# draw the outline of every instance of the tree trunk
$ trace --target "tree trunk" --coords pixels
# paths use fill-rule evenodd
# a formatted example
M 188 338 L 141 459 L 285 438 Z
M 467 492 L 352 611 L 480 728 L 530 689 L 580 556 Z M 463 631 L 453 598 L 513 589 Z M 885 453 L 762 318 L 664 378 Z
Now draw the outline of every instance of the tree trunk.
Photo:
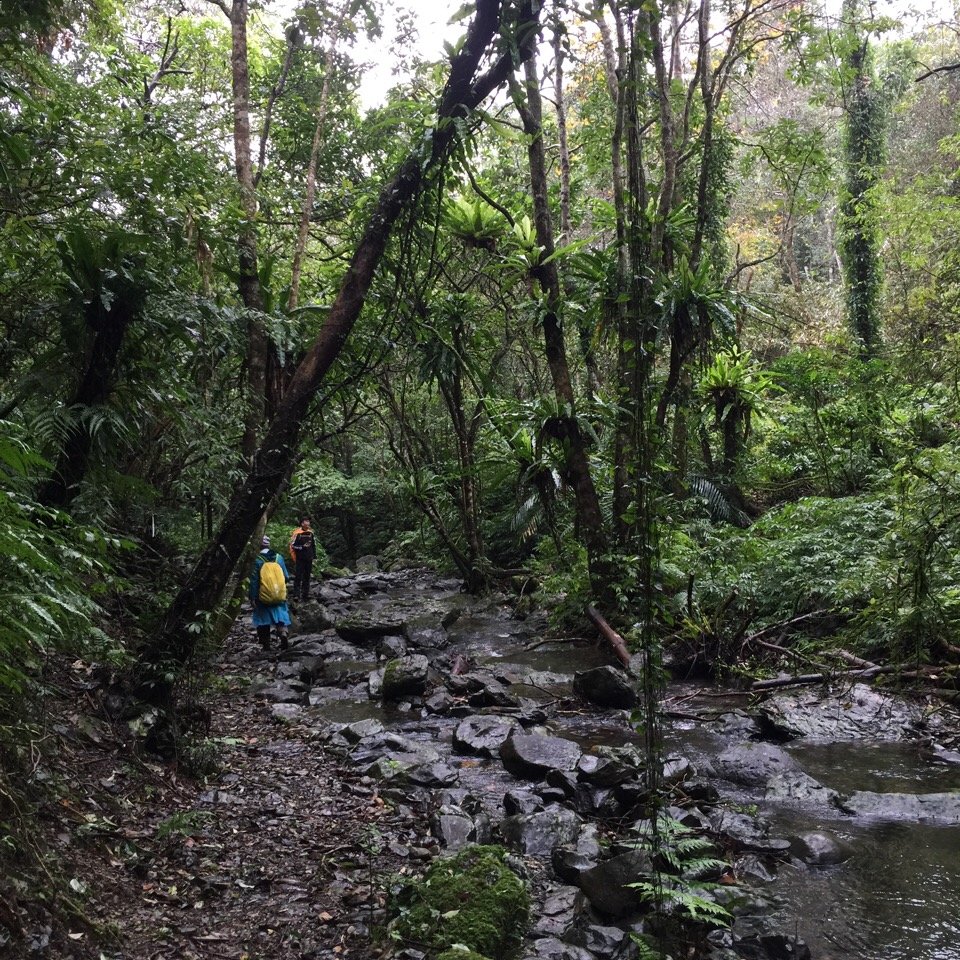
M 301 431 L 311 403 L 328 370 L 340 354 L 364 304 L 366 295 L 397 218 L 414 203 L 425 185 L 428 171 L 445 161 L 454 145 L 457 127 L 452 118 L 469 117 L 473 110 L 507 78 L 513 66 L 513 54 L 509 51 L 496 57 L 488 70 L 477 78 L 478 68 L 500 27 L 500 4 L 495 0 L 477 0 L 477 11 L 468 31 L 466 43 L 452 60 L 449 76 L 437 110 L 438 121 L 425 139 L 416 144 L 392 180 L 383 189 L 319 335 L 298 366 L 255 455 L 245 481 L 234 494 L 215 540 L 207 546 L 166 612 L 160 628 L 141 650 L 141 663 L 146 669 L 145 686 L 157 701 L 168 701 L 173 690 L 169 667 L 180 668 L 193 657 L 204 617 L 213 610 L 262 513 L 285 479 L 296 453 Z M 531 0 L 524 0 L 513 28 L 524 40 L 520 50 L 521 58 L 532 54 L 537 16 Z
M 544 294 L 542 321 L 546 357 L 552 379 L 568 452 L 567 464 L 574 488 L 579 529 L 587 551 L 592 586 L 599 596 L 606 597 L 609 589 L 609 579 L 603 559 L 609 546 L 604 529 L 602 513 L 591 473 L 584 439 L 577 419 L 575 398 L 566 353 L 560 314 L 562 300 L 559 276 L 555 260 L 537 265 L 534 274 Z M 525 63 L 525 104 L 523 92 L 514 87 L 514 98 L 520 111 L 525 132 L 529 138 L 528 156 L 537 240 L 542 249 L 542 258 L 547 261 L 554 252 L 553 228 L 548 202 L 548 188 L 542 128 L 542 107 L 535 60 L 532 56 Z
M 300 283 L 316 192 L 316 171 L 323 131 L 326 120 L 333 60 L 343 23 L 349 8 L 349 3 L 344 3 L 339 12 L 331 34 L 325 58 L 323 81 L 317 111 L 317 117 L 306 176 L 306 184 L 297 241 L 292 262 L 291 283 L 287 307 L 288 311 L 293 311 L 298 305 Z
M 90 411 L 106 402 L 114 386 L 117 363 L 127 330 L 140 311 L 143 298 L 142 291 L 132 289 L 117 292 L 109 310 L 103 310 L 101 297 L 94 297 L 86 307 L 86 324 L 94 333 L 84 372 L 68 405 L 69 410 Z M 92 434 L 88 424 L 74 423 L 70 427 L 51 474 L 38 493 L 38 501 L 47 506 L 65 510 L 72 501 L 87 471 L 92 440 Z

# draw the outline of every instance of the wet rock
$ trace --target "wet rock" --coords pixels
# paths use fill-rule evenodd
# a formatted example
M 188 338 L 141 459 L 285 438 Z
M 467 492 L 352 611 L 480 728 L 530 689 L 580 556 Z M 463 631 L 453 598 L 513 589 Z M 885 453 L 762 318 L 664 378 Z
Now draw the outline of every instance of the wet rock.
M 635 687 L 624 672 L 608 665 L 604 665 L 587 671 L 577 672 L 574 677 L 573 691 L 587 701 L 602 707 L 621 709 L 629 709 L 637 705 L 638 699 Z
M 644 758 L 637 749 L 629 746 L 619 748 L 599 747 L 593 755 L 585 755 L 578 765 L 578 777 L 588 783 L 601 787 L 612 787 L 629 782 L 642 774 L 644 767 Z
M 473 819 L 460 808 L 445 805 L 433 816 L 431 825 L 434 836 L 449 850 L 458 850 L 467 845 L 476 841 L 476 832 Z
M 710 830 L 712 826 L 709 817 L 696 807 L 686 809 L 678 807 L 672 806 L 667 811 L 668 816 L 690 829 L 700 832 L 705 832 Z
M 424 706 L 429 713 L 443 715 L 449 713 L 454 705 L 453 699 L 446 690 L 439 690 L 425 700 Z
M 458 772 L 447 764 L 441 761 L 436 761 L 411 767 L 406 773 L 406 780 L 415 785 L 435 789 L 450 786 L 457 782 L 459 778 Z
M 601 850 L 597 837 L 597 826 L 589 823 L 580 832 L 575 843 L 556 848 L 551 857 L 551 863 L 555 873 L 560 880 L 578 887 L 580 876 L 596 866 L 601 856 Z
M 415 648 L 442 650 L 449 644 L 449 637 L 445 628 L 441 623 L 431 619 L 410 620 L 405 626 L 404 633 L 409 645 Z
M 703 777 L 698 777 L 686 780 L 683 785 L 683 791 L 686 796 L 699 803 L 713 804 L 719 801 L 720 797 L 719 791 L 710 781 Z
M 932 745 L 933 759 L 938 763 L 949 765 L 960 765 L 960 751 L 949 749 L 939 744 Z
M 847 692 L 834 693 L 811 690 L 777 694 L 761 706 L 758 718 L 766 733 L 787 739 L 806 738 L 836 742 L 866 739 L 896 741 L 909 737 L 914 733 L 922 715 L 918 706 L 880 692 L 864 684 L 857 684 Z
M 551 770 L 570 771 L 574 770 L 582 754 L 581 748 L 575 742 L 562 738 L 539 734 L 518 734 L 514 733 L 503 742 L 498 753 L 506 769 L 516 776 L 529 779 L 543 779 Z
M 508 688 L 493 678 L 478 691 L 470 695 L 469 700 L 470 704 L 475 707 L 490 707 L 504 709 L 519 709 L 519 702 L 517 697 L 509 692 Z
M 791 838 L 790 845 L 791 853 L 806 864 L 813 866 L 824 866 L 842 863 L 849 859 L 852 855 L 852 849 L 829 834 L 822 832 L 810 831 Z
M 356 744 L 369 737 L 375 737 L 384 733 L 383 724 L 378 720 L 369 718 L 346 725 L 339 730 L 340 735 L 348 744 Z
M 476 715 L 465 719 L 458 726 L 453 735 L 453 747 L 461 752 L 478 754 L 491 757 L 498 755 L 500 748 L 509 735 L 520 726 L 513 718 L 490 715 Z
M 460 696 L 474 693 L 480 691 L 488 683 L 497 682 L 492 674 L 481 671 L 469 671 L 464 673 L 449 675 L 445 681 L 447 688 L 453 693 Z
M 667 759 L 663 767 L 663 782 L 668 785 L 674 785 L 680 783 L 696 772 L 690 761 L 684 757 L 676 757 Z
M 376 650 L 377 658 L 388 660 L 401 658 L 407 656 L 407 644 L 405 638 L 401 636 L 385 636 L 377 643 Z
M 325 606 L 313 599 L 300 601 L 295 605 L 294 621 L 301 634 L 313 634 L 333 626 L 332 620 Z
M 800 771 L 799 765 L 783 748 L 767 743 L 745 743 L 730 747 L 717 757 L 714 764 L 717 774 L 735 784 L 747 786 L 764 786 L 773 776 L 785 772 Z
M 516 814 L 528 814 L 543 809 L 543 803 L 541 798 L 529 791 L 522 791 L 514 790 L 505 792 L 503 799 L 504 810 L 508 816 Z
M 530 814 L 518 814 L 507 818 L 500 823 L 500 830 L 506 842 L 527 856 L 550 857 L 556 847 L 570 843 L 576 838 L 580 827 L 580 819 L 574 812 L 561 807 L 552 807 L 543 811 Z
M 601 957 L 605 960 L 627 960 L 637 955 L 637 947 L 630 937 L 627 931 L 617 927 L 596 925 L 580 926 L 566 938 L 568 943 L 584 948 L 597 957 Z
M 734 934 L 734 946 L 738 955 L 746 960 L 811 960 L 811 952 L 803 940 L 793 935 L 775 931 L 752 933 L 746 936 L 738 935 L 735 929 Z
M 413 655 L 389 661 L 385 666 L 383 672 L 382 696 L 384 700 L 400 700 L 406 697 L 422 695 L 426 689 L 429 665 L 426 657 L 422 655 Z
M 559 888 L 548 896 L 537 912 L 538 918 L 530 933 L 535 937 L 554 937 L 563 939 L 565 934 L 578 922 L 585 909 L 586 902 L 580 890 L 574 886 L 565 886 Z
M 307 704 L 307 698 L 306 688 L 302 683 L 288 680 L 279 680 L 272 683 L 265 684 L 257 688 L 256 693 L 257 698 L 268 700 L 274 703 L 291 704 Z
M 855 792 L 843 802 L 842 809 L 857 816 L 900 822 L 923 822 L 944 825 L 960 825 L 960 792 L 948 793 L 913 794 L 860 792 Z
M 271 709 L 271 715 L 276 719 L 287 722 L 291 722 L 300 718 L 303 712 L 303 708 L 300 704 L 280 702 L 281 703 L 274 703 Z
M 625 917 L 640 911 L 641 903 L 637 891 L 627 888 L 626 884 L 632 883 L 649 874 L 652 868 L 647 853 L 641 850 L 631 850 L 600 863 L 579 875 L 577 883 L 593 907 L 601 913 L 613 917 Z
M 555 938 L 543 938 L 533 943 L 534 957 L 538 960 L 595 960 L 594 956 L 583 948 L 574 945 L 566 944 Z
M 357 559 L 355 566 L 356 572 L 364 574 L 371 574 L 378 573 L 380 569 L 380 562 L 378 557 L 374 555 L 366 555 Z
M 304 635 L 294 639 L 291 652 L 299 657 L 304 666 L 314 667 L 309 658 L 318 658 L 322 660 L 359 661 L 371 659 L 370 652 L 340 639 L 333 633 Z
M 755 852 L 778 856 L 787 855 L 791 845 L 785 838 L 769 837 L 769 824 L 744 814 L 720 809 L 713 811 L 710 818 L 713 829 L 732 843 L 740 850 L 747 852 Z
M 834 805 L 838 797 L 837 792 L 822 785 L 811 777 L 800 771 L 790 771 L 774 775 L 768 782 L 765 794 L 765 800 L 776 802 L 798 804 L 803 806 L 822 805 Z
M 573 676 L 550 671 L 530 671 L 522 682 L 553 695 L 567 695 L 572 688 Z
M 345 641 L 360 643 L 369 643 L 383 637 L 396 635 L 402 632 L 405 620 L 403 611 L 379 611 L 375 612 L 356 612 L 335 622 L 335 630 Z

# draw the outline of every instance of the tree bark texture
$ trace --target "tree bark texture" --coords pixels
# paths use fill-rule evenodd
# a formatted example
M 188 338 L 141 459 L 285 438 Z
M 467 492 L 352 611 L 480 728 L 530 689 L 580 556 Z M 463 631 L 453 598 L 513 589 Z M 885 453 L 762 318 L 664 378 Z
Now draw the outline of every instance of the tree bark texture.
M 477 9 L 464 45 L 452 60 L 448 80 L 437 109 L 437 123 L 426 138 L 417 144 L 381 193 L 319 335 L 298 366 L 259 447 L 243 484 L 235 491 L 215 540 L 207 546 L 166 612 L 159 630 L 140 651 L 149 693 L 160 702 L 169 700 L 173 688 L 165 667 L 181 667 L 190 661 L 203 630 L 194 626 L 213 610 L 263 511 L 284 480 L 296 454 L 301 429 L 320 384 L 342 350 L 364 304 L 366 295 L 397 219 L 418 197 L 430 172 L 448 157 L 457 137 L 456 119 L 465 119 L 492 92 L 508 78 L 517 53 L 522 59 L 532 53 L 537 15 L 530 0 L 522 4 L 515 27 L 520 40 L 520 50 L 496 53 L 490 67 L 477 78 L 481 63 L 501 26 L 501 4 L 495 0 L 477 0 Z
M 536 266 L 534 274 L 544 294 L 542 321 L 546 357 L 567 445 L 567 464 L 575 494 L 579 530 L 588 554 L 592 584 L 603 597 L 608 588 L 601 559 L 608 549 L 601 509 L 591 473 L 584 439 L 577 418 L 575 396 L 566 354 L 564 335 L 561 320 L 562 295 L 556 260 Z M 525 63 L 525 91 L 515 93 L 525 132 L 529 139 L 528 153 L 536 232 L 542 260 L 549 260 L 555 249 L 551 216 L 548 201 L 548 186 L 542 126 L 542 106 L 535 61 L 532 56 Z

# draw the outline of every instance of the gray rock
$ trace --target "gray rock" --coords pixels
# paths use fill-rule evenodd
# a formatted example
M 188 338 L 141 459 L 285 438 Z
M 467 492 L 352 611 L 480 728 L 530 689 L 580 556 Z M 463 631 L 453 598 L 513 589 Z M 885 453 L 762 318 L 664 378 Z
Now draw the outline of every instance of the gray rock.
M 545 938 L 535 941 L 533 947 L 537 960 L 595 960 L 594 956 L 583 948 L 574 945 L 566 944 L 555 938 Z
M 586 902 L 580 890 L 574 886 L 562 886 L 548 896 L 535 914 L 538 918 L 531 931 L 532 937 L 554 937 L 563 939 L 565 934 L 578 922 L 585 909 Z
M 734 930 L 734 945 L 738 955 L 746 960 L 810 960 L 811 954 L 809 948 L 803 940 L 792 935 L 773 930 L 740 936 Z
M 295 605 L 294 620 L 301 634 L 312 634 L 332 627 L 333 623 L 329 614 L 324 605 L 310 598 L 310 600 L 300 601 Z
M 405 638 L 401 636 L 385 636 L 377 643 L 376 650 L 377 656 L 381 659 L 390 660 L 405 657 L 407 654 L 407 644 Z
M 845 862 L 852 856 L 851 848 L 827 833 L 811 831 L 803 833 L 791 839 L 790 849 L 792 854 L 805 863 L 812 866 L 820 866 L 833 865 Z
M 510 693 L 506 686 L 491 678 L 489 682 L 485 683 L 481 689 L 470 695 L 469 701 L 472 706 L 479 707 L 490 707 L 514 709 L 519 707 L 519 700 L 514 694 Z
M 588 701 L 602 707 L 621 709 L 630 709 L 639 702 L 635 687 L 624 672 L 608 665 L 604 665 L 590 670 L 575 673 L 573 687 L 574 692 Z
M 785 838 L 769 837 L 769 824 L 744 814 L 719 809 L 712 812 L 710 819 L 714 830 L 720 834 L 742 851 L 782 856 L 789 852 L 790 844 Z
M 626 931 L 618 927 L 595 925 L 579 926 L 566 939 L 568 943 L 582 947 L 595 956 L 610 960 L 624 960 L 637 956 L 637 947 Z
M 675 757 L 666 760 L 663 767 L 663 783 L 670 785 L 674 785 L 682 782 L 689 776 L 693 776 L 696 772 L 691 763 L 686 757 Z
M 303 712 L 303 708 L 300 704 L 280 702 L 281 703 L 274 703 L 271 709 L 271 715 L 276 719 L 286 722 L 291 722 L 300 718 Z
M 538 796 L 528 791 L 513 790 L 505 792 L 503 800 L 504 810 L 508 816 L 516 814 L 528 814 L 543 809 L 543 802 Z
M 518 814 L 504 819 L 500 825 L 500 830 L 506 842 L 527 856 L 550 857 L 554 849 L 562 845 L 570 843 L 576 838 L 580 827 L 580 818 L 572 811 L 559 807 L 552 807 L 543 811 L 530 814 Z
M 339 732 L 346 742 L 352 744 L 356 744 L 369 737 L 374 737 L 383 733 L 384 729 L 383 724 L 378 720 L 369 718 L 343 726 Z
M 519 728 L 518 722 L 512 718 L 489 715 L 476 715 L 465 719 L 459 724 L 453 735 L 453 747 L 463 753 L 473 753 L 492 757 L 498 755 L 500 747 L 512 732 Z
M 582 874 L 596 866 L 601 856 L 601 850 L 597 837 L 597 827 L 593 824 L 587 824 L 578 835 L 575 844 L 556 848 L 551 857 L 551 863 L 555 873 L 559 879 L 567 883 L 579 886 L 579 879 Z
M 578 765 L 578 777 L 585 782 L 602 787 L 611 787 L 626 783 L 642 775 L 645 764 L 644 756 L 634 747 L 629 746 L 620 748 L 598 747 L 593 755 L 585 755 Z
M 403 610 L 382 610 L 375 612 L 355 612 L 346 617 L 339 619 L 335 624 L 335 630 L 344 640 L 357 643 L 369 643 L 383 637 L 396 635 L 402 632 L 404 626 L 405 614 Z
M 454 705 L 453 699 L 446 690 L 442 689 L 437 691 L 424 701 L 424 706 L 429 713 L 441 715 L 447 714 Z
M 577 883 L 593 907 L 600 913 L 614 917 L 626 917 L 638 912 L 642 906 L 637 891 L 625 886 L 649 875 L 652 868 L 648 854 L 641 850 L 631 850 L 604 861 L 579 875 Z
M 435 761 L 414 766 L 409 769 L 406 774 L 407 781 L 415 785 L 436 789 L 453 785 L 459 780 L 459 773 L 447 764 L 441 761 Z
M 895 741 L 912 736 L 922 715 L 921 709 L 916 705 L 880 692 L 865 684 L 856 684 L 853 688 L 838 695 L 812 689 L 775 695 L 762 705 L 759 712 L 759 719 L 762 726 L 776 735 L 791 738 L 806 738 L 833 742 L 865 739 Z
M 307 704 L 307 694 L 305 686 L 300 682 L 279 680 L 272 683 L 264 684 L 256 689 L 256 696 L 261 699 L 269 700 L 274 703 L 293 704 Z
M 383 667 L 370 672 L 368 676 L 368 695 L 370 699 L 380 699 L 382 695 L 384 670 Z
M 384 700 L 400 700 L 406 697 L 423 695 L 427 685 L 429 663 L 424 655 L 413 655 L 389 661 L 384 668 L 383 677 L 382 696 Z
M 380 568 L 380 562 L 378 557 L 374 555 L 366 555 L 357 559 L 355 566 L 357 572 L 363 574 L 374 574 L 379 572 Z
M 473 819 L 459 807 L 444 805 L 434 815 L 431 822 L 432 832 L 445 847 L 450 850 L 457 850 L 470 843 L 476 842 L 477 838 L 476 828 Z
M 443 624 L 432 619 L 418 619 L 407 622 L 404 629 L 405 636 L 409 645 L 416 648 L 441 650 L 449 644 L 449 637 Z
M 960 792 L 945 793 L 915 794 L 855 792 L 843 802 L 843 810 L 855 815 L 875 819 L 904 822 L 923 822 L 944 825 L 960 825 Z
M 716 758 L 714 765 L 718 775 L 736 784 L 748 786 L 765 786 L 772 776 L 785 772 L 800 771 L 799 764 L 784 750 L 776 745 L 765 743 L 745 743 L 730 747 Z
M 811 777 L 800 771 L 788 771 L 772 776 L 766 786 L 765 799 L 774 802 L 799 804 L 805 806 L 822 805 L 834 805 L 838 797 L 837 792 L 822 785 Z
M 504 741 L 499 750 L 500 757 L 506 769 L 518 777 L 532 779 L 543 779 L 550 770 L 573 771 L 582 755 L 581 747 L 573 741 L 561 738 L 538 734 L 514 734 Z

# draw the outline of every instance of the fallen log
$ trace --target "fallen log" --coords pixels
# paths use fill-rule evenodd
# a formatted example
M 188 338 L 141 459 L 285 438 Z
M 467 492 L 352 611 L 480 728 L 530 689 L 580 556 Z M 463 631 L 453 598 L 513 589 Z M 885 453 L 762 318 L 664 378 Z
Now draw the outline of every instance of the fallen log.
M 588 605 L 586 609 L 587 616 L 610 646 L 614 653 L 626 668 L 630 669 L 631 661 L 630 654 L 623 639 L 609 624 L 605 619 L 592 605 Z
M 896 665 L 880 665 L 864 669 L 826 673 L 807 674 L 752 682 L 751 691 L 761 691 L 797 685 L 807 685 L 841 679 L 868 679 L 881 675 L 894 675 L 902 679 L 938 680 L 944 675 L 955 675 L 960 668 L 954 665 L 913 670 L 906 670 Z

